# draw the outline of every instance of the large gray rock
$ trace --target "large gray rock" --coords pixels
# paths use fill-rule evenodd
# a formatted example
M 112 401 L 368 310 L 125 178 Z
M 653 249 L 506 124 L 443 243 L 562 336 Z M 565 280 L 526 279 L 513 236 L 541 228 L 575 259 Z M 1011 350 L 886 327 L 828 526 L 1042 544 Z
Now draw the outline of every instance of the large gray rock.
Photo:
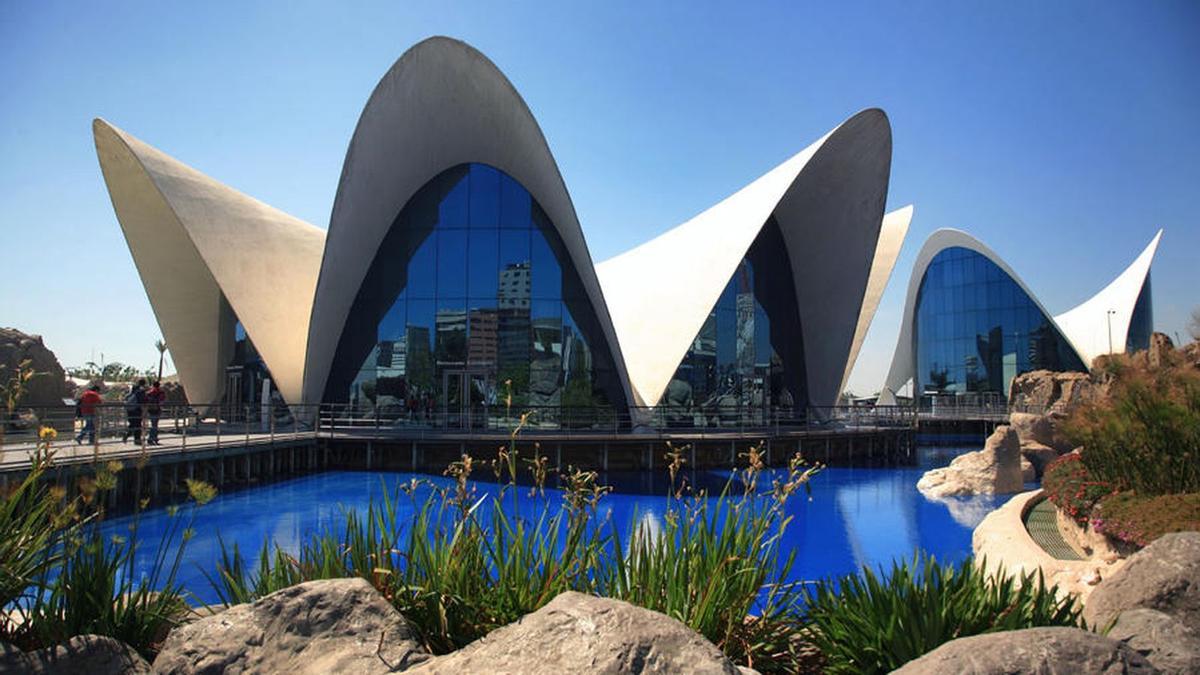
M 1026 409 L 1040 414 L 1050 412 L 1066 413 L 1080 403 L 1096 400 L 1107 395 L 1108 382 L 1094 382 L 1088 374 L 1076 372 L 1056 372 L 1045 370 L 1037 370 L 1019 375 L 1013 379 L 1010 389 L 1009 404 L 1012 409 Z
M 976 494 L 1003 494 L 1023 491 L 1024 483 L 1022 474 L 1020 445 L 1016 432 L 1007 426 L 999 426 L 987 440 L 982 450 L 962 454 L 955 458 L 948 467 L 928 471 L 917 484 L 918 489 L 929 498 L 936 498 Z
M 647 673 L 681 673 L 738 675 L 738 670 L 717 647 L 681 623 L 664 615 L 619 601 L 570 592 L 561 594 L 540 610 L 496 631 L 454 653 L 427 661 L 409 672 L 450 674 L 467 673 L 557 675 L 563 673 L 624 674 Z
M 1156 609 L 1177 619 L 1193 630 L 1200 632 L 1200 532 L 1181 532 L 1164 535 L 1130 557 L 1124 566 L 1099 584 L 1090 596 L 1084 609 L 1084 617 L 1089 624 L 1103 628 L 1125 610 L 1140 608 Z
M 1144 656 L 1157 668 L 1164 673 L 1181 675 L 1200 673 L 1200 634 L 1189 628 L 1180 621 L 1156 610 L 1150 609 L 1135 609 L 1122 612 L 1115 625 L 1108 634 L 1109 638 L 1123 641 L 1130 647 Z
M 6 645 L 0 653 L 0 674 L 55 675 L 137 675 L 151 672 L 151 665 L 131 647 L 113 638 L 93 635 L 75 636 L 63 644 L 36 651 L 23 653 Z
M 930 653 L 910 662 L 893 672 L 904 675 L 1010 675 L 1020 673 L 1072 674 L 1077 673 L 1104 675 L 1159 673 L 1145 657 L 1123 643 L 1078 628 L 1058 627 L 1044 627 L 1012 631 L 999 632 L 956 639 L 942 645 Z
M 153 665 L 156 673 L 284 673 L 288 675 L 338 673 L 386 673 L 402 670 L 429 657 L 404 618 L 365 580 L 358 578 L 307 582 L 278 591 L 252 603 L 233 606 L 222 612 L 173 629 Z

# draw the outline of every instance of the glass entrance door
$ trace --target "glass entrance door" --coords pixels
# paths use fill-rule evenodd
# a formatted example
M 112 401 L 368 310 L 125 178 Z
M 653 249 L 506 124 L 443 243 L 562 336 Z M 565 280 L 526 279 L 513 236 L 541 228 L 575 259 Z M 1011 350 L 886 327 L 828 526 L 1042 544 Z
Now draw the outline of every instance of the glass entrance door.
M 446 370 L 443 374 L 443 407 L 447 429 L 486 428 L 489 417 L 494 411 L 496 400 L 496 391 L 494 377 L 491 372 L 480 370 Z

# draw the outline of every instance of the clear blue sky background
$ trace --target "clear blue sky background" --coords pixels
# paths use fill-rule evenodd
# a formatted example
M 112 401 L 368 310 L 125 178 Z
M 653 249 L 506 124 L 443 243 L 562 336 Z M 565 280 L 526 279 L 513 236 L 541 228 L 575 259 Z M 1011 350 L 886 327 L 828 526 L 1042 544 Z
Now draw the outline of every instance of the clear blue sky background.
M 1063 311 L 1098 291 L 1130 262 L 1161 226 L 1166 232 L 1153 272 L 1156 329 L 1186 336 L 1189 311 L 1200 303 L 1200 243 L 1196 199 L 1200 178 L 1200 2 L 829 3 L 829 8 L 797 3 L 415 3 L 33 2 L 0 2 L 0 323 L 42 335 L 66 365 L 100 357 L 147 366 L 156 361 L 157 326 L 114 216 L 95 157 L 89 122 L 98 115 L 220 181 L 325 228 L 345 150 L 359 113 L 377 80 L 406 48 L 432 34 L 464 38 L 488 55 L 514 83 L 541 124 L 577 207 L 594 259 L 602 260 L 684 221 L 776 165 L 858 110 L 878 105 L 889 113 L 895 139 L 888 209 L 915 202 L 917 217 L 850 384 L 858 392 L 876 391 L 890 362 L 911 264 L 925 237 L 940 226 L 967 229 L 1004 256 L 1054 313 Z

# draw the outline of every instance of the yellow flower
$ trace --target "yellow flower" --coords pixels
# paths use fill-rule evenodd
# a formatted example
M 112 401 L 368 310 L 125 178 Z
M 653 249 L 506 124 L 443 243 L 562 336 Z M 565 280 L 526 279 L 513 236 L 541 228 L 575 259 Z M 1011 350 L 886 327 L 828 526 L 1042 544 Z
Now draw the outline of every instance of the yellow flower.
M 57 436 L 57 430 L 49 426 L 42 426 L 39 432 L 39 438 L 43 441 L 53 441 Z

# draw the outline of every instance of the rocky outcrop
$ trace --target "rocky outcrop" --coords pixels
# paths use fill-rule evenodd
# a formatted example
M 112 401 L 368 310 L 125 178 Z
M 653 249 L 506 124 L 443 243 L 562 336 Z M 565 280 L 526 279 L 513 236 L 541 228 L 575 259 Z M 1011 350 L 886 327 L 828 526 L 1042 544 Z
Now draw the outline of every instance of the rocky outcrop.
M 26 394 L 18 403 L 18 407 L 64 406 L 62 399 L 71 395 L 72 389 L 68 384 L 64 370 L 53 352 L 45 346 L 41 336 L 27 334 L 12 328 L 0 328 L 0 378 L 6 381 L 14 374 L 19 364 L 25 360 L 29 360 L 31 369 L 40 374 L 28 381 Z
M 1164 535 L 1129 558 L 1123 568 L 1115 572 L 1101 583 L 1091 595 L 1084 609 L 1084 617 L 1089 625 L 1104 627 L 1124 611 L 1139 608 L 1155 609 L 1176 619 L 1193 630 L 1200 631 L 1200 532 L 1181 532 Z
M 156 673 L 198 673 L 251 672 L 300 674 L 351 673 L 386 673 L 405 669 L 428 658 L 409 623 L 365 580 L 356 578 L 307 582 L 272 593 L 253 603 L 233 606 L 222 612 L 176 628 L 169 635 L 153 665 Z
M 1152 609 L 1135 609 L 1122 612 L 1107 637 L 1121 641 L 1145 657 L 1163 673 L 1183 675 L 1200 673 L 1200 634 L 1169 615 Z
M 135 675 L 151 672 L 151 665 L 129 646 L 113 638 L 93 635 L 75 636 L 60 645 L 36 651 L 23 653 L 7 645 L 0 654 L 0 674 L 51 675 Z
M 739 671 L 718 648 L 680 622 L 656 612 L 636 607 L 624 602 L 571 592 L 560 595 L 543 608 L 491 633 L 457 652 L 430 660 L 413 669 L 411 673 L 510 673 L 556 675 L 563 673 L 600 673 L 612 675 L 642 673 L 682 673 L 738 675 Z
M 925 495 L 932 498 L 976 494 L 1003 494 L 1019 492 L 1023 489 L 1020 446 L 1017 433 L 1009 426 L 999 426 L 987 440 L 982 450 L 962 454 L 955 458 L 948 467 L 928 471 L 919 481 L 917 487 Z
M 905 675 L 941 675 L 947 673 L 969 673 L 973 675 L 1008 675 L 1014 673 L 1083 673 L 1107 675 L 1153 673 L 1158 672 L 1143 655 L 1121 642 L 1079 629 L 1066 627 L 1044 627 L 1012 631 L 999 632 L 956 639 L 946 643 L 929 653 L 892 672 Z
M 1093 382 L 1087 373 L 1075 372 L 1056 372 L 1045 370 L 1037 370 L 1019 375 L 1013 379 L 1010 390 L 1009 401 L 1010 408 L 1016 410 L 1030 410 L 1038 413 L 1067 411 L 1073 405 L 1106 395 L 1107 386 Z

